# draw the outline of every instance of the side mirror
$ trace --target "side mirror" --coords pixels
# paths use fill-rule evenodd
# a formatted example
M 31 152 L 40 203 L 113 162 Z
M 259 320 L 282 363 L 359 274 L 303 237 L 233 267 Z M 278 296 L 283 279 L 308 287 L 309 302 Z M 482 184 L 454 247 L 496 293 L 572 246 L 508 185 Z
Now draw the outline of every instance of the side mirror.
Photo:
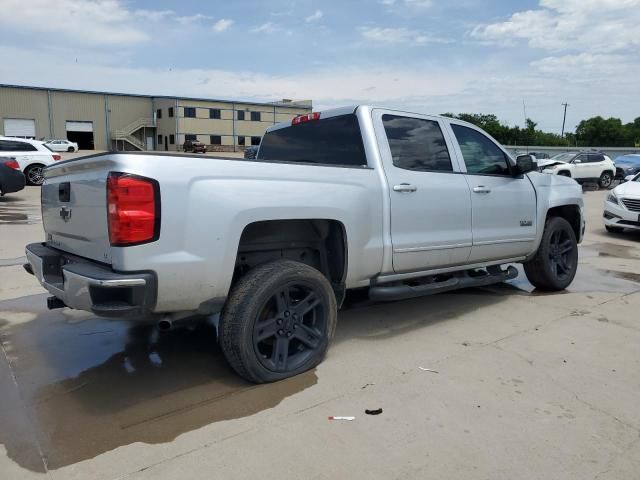
M 524 154 L 526 155 L 521 155 L 517 156 L 516 160 L 515 173 L 517 175 L 521 175 L 533 171 L 537 170 L 538 166 L 536 161 L 534 157 L 530 155 Z
M 575 159 L 573 163 L 578 164 L 582 163 L 583 162 L 579 159 Z

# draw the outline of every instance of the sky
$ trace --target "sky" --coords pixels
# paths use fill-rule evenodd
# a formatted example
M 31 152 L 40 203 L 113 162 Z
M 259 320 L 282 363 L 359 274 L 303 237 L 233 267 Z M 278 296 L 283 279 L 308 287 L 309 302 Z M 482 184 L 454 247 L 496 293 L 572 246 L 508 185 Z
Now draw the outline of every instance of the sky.
M 493 113 L 510 126 L 523 125 L 525 112 L 545 131 L 561 132 L 563 103 L 568 103 L 567 130 L 571 132 L 580 120 L 597 115 L 618 117 L 627 123 L 640 115 L 640 0 L 459 0 L 451 3 L 443 0 L 198 0 L 0 0 L 0 83 L 117 92 L 260 101 L 313 99 L 315 110 L 358 103 L 388 106 L 416 112 L 435 114 L 447 112 Z

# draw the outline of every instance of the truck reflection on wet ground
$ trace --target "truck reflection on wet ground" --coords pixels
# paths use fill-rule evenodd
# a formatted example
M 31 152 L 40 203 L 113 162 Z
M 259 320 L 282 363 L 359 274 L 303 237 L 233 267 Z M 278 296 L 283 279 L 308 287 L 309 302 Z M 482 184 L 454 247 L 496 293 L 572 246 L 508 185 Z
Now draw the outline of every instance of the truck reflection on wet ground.
M 80 320 L 66 317 L 61 311 L 50 312 L 37 309 L 45 304 L 45 295 L 0 302 L 0 319 L 6 311 L 30 311 L 34 319 L 20 325 L 0 324 L 0 339 L 7 358 L 0 357 L 0 367 L 4 367 L 3 384 L 14 388 L 0 390 L 0 442 L 6 446 L 9 456 L 25 468 L 42 472 L 44 467 L 38 452 L 42 451 L 48 469 L 54 469 L 90 458 L 120 446 L 135 442 L 158 443 L 171 441 L 181 434 L 218 421 L 248 416 L 277 405 L 285 398 L 317 383 L 314 371 L 279 383 L 258 386 L 247 383 L 229 369 L 217 347 L 214 327 L 207 319 L 162 335 L 151 325 L 136 326 L 88 316 Z M 1 363 L 10 361 L 11 370 Z M 15 375 L 15 383 L 7 378 Z

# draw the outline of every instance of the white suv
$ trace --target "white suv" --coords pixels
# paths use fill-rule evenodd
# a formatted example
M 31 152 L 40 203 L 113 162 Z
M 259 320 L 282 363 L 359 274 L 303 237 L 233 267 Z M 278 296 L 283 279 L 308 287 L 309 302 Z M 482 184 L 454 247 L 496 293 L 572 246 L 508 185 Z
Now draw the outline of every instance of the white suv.
M 598 152 L 566 152 L 555 156 L 547 160 L 543 160 L 538 162 L 539 169 L 544 173 L 568 176 L 579 182 L 593 181 L 598 183 L 601 188 L 606 188 L 610 186 L 614 178 L 616 169 L 614 162 L 608 156 Z
M 62 158 L 60 155 L 53 152 L 41 141 L 10 137 L 0 136 L 0 153 L 1 155 L 15 158 L 26 178 L 27 184 L 32 185 L 42 185 L 44 178 L 43 172 L 44 168 L 54 163 Z

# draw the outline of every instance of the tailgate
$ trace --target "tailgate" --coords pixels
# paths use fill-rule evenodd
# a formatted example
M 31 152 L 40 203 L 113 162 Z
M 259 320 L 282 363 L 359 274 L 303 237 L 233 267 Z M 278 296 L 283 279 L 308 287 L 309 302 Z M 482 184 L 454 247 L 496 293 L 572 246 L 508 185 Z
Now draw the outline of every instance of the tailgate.
M 47 245 L 79 256 L 105 263 L 111 263 L 111 249 L 109 238 L 107 214 L 106 182 L 112 162 L 108 159 L 95 158 L 66 162 L 47 169 L 45 181 L 41 188 L 43 226 L 46 233 Z

